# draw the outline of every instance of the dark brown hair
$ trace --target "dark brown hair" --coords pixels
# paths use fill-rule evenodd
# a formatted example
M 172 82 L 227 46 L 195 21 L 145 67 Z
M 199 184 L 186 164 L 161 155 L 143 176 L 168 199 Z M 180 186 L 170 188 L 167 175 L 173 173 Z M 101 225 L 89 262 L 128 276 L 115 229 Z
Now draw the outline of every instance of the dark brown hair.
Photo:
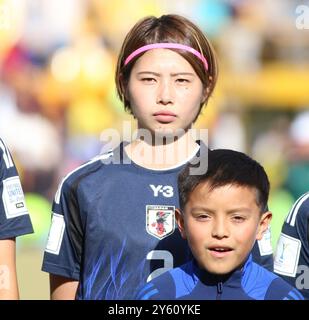
M 175 49 L 171 49 L 179 54 L 189 62 L 201 80 L 206 91 L 206 100 L 201 102 L 200 109 L 207 102 L 209 97 L 213 91 L 217 80 L 217 63 L 214 51 L 209 41 L 200 29 L 188 19 L 178 15 L 164 15 L 158 18 L 152 16 L 146 17 L 139 21 L 134 26 L 129 32 L 124 40 L 118 59 L 115 77 L 117 91 L 120 99 L 124 104 L 125 109 L 131 111 L 130 101 L 125 96 L 131 71 L 136 61 L 142 54 L 137 56 L 124 67 L 124 61 L 129 55 L 137 49 L 145 45 L 156 43 L 162 43 L 166 42 L 183 44 L 191 47 L 200 52 L 206 58 L 208 65 L 208 70 L 206 70 L 201 60 L 197 58 L 191 53 L 183 50 Z
M 195 189 L 199 185 L 203 183 L 208 183 L 210 190 L 230 184 L 233 185 L 253 188 L 256 192 L 256 202 L 260 209 L 261 214 L 268 210 L 267 205 L 270 187 L 270 184 L 266 173 L 263 167 L 256 161 L 243 153 L 226 149 L 217 149 L 208 151 L 208 168 L 206 173 L 201 175 L 190 175 L 190 168 L 192 165 L 189 162 L 178 176 L 178 186 L 180 206 L 181 210 L 183 211 L 189 199 L 190 195 Z

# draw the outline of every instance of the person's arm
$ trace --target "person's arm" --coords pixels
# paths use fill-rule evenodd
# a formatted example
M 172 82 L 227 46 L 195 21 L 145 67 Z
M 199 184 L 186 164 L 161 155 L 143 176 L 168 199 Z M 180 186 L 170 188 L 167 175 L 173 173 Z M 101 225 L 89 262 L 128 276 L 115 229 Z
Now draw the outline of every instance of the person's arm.
M 50 298 L 53 300 L 72 300 L 76 298 L 80 275 L 81 258 L 83 254 L 84 227 L 81 218 L 78 197 L 76 193 L 75 182 L 79 177 L 78 169 L 76 172 L 77 176 L 69 174 L 61 181 L 52 206 L 52 218 L 43 260 L 42 271 L 49 272 L 50 282 Z
M 50 274 L 50 290 L 51 300 L 74 300 L 76 296 L 77 289 L 79 282 L 68 278 L 56 275 Z
M 18 289 L 16 267 L 16 260 L 15 253 L 16 249 L 15 244 L 15 238 L 10 239 L 0 240 L 0 299 L 11 300 L 15 300 L 19 299 L 19 294 Z

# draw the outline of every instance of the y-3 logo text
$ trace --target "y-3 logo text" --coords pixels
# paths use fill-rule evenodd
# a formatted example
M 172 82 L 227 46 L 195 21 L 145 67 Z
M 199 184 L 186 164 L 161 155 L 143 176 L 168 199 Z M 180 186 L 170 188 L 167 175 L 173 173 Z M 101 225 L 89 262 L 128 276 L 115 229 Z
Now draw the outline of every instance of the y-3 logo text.
M 173 187 L 171 186 L 166 186 L 158 185 L 156 186 L 151 184 L 150 187 L 153 191 L 154 193 L 154 197 L 158 197 L 160 192 L 164 197 L 173 197 L 174 193 L 173 191 Z

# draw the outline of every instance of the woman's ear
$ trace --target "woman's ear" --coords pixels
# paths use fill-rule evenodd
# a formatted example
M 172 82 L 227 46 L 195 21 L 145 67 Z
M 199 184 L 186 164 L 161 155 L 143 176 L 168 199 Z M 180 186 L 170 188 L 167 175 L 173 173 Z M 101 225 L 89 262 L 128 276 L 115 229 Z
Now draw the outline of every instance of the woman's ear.
M 209 95 L 210 90 L 209 87 L 206 87 L 203 89 L 202 96 L 201 104 L 204 104 L 208 101 Z
M 260 219 L 259 223 L 258 230 L 256 238 L 257 240 L 261 240 L 263 236 L 263 235 L 269 226 L 272 218 L 272 213 L 270 211 L 266 211 L 268 212 L 263 213 Z
M 127 100 L 127 86 L 124 81 L 125 81 L 124 78 L 123 74 L 121 73 L 119 76 L 119 82 L 122 94 L 125 100 L 126 98 Z
M 175 214 L 176 220 L 178 227 L 179 230 L 183 239 L 186 239 L 186 235 L 185 231 L 184 220 L 182 212 L 181 213 L 180 209 L 175 209 Z

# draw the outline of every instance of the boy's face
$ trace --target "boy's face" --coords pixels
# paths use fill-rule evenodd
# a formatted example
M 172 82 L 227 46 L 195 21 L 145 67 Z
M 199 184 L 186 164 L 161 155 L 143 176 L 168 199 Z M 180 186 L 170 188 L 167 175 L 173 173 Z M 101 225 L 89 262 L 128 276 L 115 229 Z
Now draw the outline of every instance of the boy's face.
M 219 274 L 226 274 L 241 266 L 244 262 L 252 248 L 256 239 L 261 239 L 264 231 L 266 230 L 271 219 L 271 213 L 267 212 L 261 215 L 260 210 L 256 202 L 256 191 L 252 188 L 244 187 L 233 185 L 228 185 L 216 188 L 210 191 L 207 183 L 202 183 L 196 187 L 190 195 L 189 200 L 186 205 L 183 215 L 177 212 L 177 220 L 182 236 L 188 240 L 192 252 L 200 267 L 212 273 Z
M 139 128 L 147 129 L 154 133 L 156 129 L 159 133 L 166 132 L 166 129 L 173 131 L 177 129 L 188 129 L 195 119 L 199 111 L 201 101 L 204 99 L 204 95 L 203 84 L 190 64 L 180 55 L 172 50 L 164 49 L 154 49 L 147 52 L 138 59 L 132 69 L 127 89 L 126 96 L 130 101 L 133 114 L 137 119 Z

